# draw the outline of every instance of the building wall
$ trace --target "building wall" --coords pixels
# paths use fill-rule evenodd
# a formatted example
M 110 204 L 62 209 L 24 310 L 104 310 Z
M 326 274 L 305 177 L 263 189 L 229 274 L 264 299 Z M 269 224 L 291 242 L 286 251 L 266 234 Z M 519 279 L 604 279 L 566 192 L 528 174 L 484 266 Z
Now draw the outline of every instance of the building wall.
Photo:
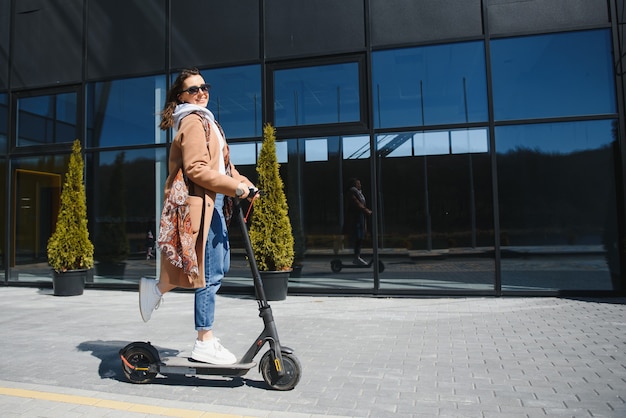
M 169 82 L 181 67 L 198 66 L 213 85 L 210 108 L 225 127 L 234 150 L 240 150 L 240 169 L 252 178 L 262 122 L 275 123 L 282 146 L 279 151 L 299 254 L 305 260 L 304 279 L 291 281 L 292 291 L 410 294 L 613 293 L 624 288 L 622 243 L 624 227 L 624 70 L 624 2 L 620 0 L 341 0 L 288 0 L 223 2 L 212 0 L 0 0 L 0 53 L 0 158 L 3 231 L 2 262 L 4 283 L 45 281 L 45 243 L 55 221 L 44 216 L 59 189 L 50 178 L 63 174 L 72 138 L 80 138 L 85 146 L 90 231 L 98 253 L 104 258 L 107 230 L 121 224 L 130 243 L 125 273 L 95 274 L 94 285 L 132 286 L 142 274 L 157 275 L 154 260 L 143 260 L 147 231 L 156 232 L 170 134 L 155 128 Z M 330 260 L 338 256 L 350 263 L 350 241 L 342 237 L 345 187 L 350 177 L 359 176 L 374 212 L 366 245 L 368 257 L 383 262 L 384 269 L 330 271 Z M 590 80 L 571 55 L 558 56 L 557 44 L 564 50 L 601 51 L 593 62 L 612 60 L 615 68 L 589 65 Z M 318 83 L 319 112 L 307 99 L 311 83 Z M 592 104 L 585 95 L 598 85 L 608 92 Z M 235 253 L 234 276 L 245 276 L 245 265 Z M 446 136 L 447 151 L 432 145 Z M 111 192 L 127 205 L 111 204 Z M 537 79 L 546 87 L 532 91 Z M 507 62 L 516 62 L 513 71 L 506 70 Z M 237 278 L 224 286 L 238 288 Z M 337 93 L 327 88 L 336 79 Z M 541 56 L 538 47 L 553 55 Z M 463 134 L 467 145 L 458 145 Z

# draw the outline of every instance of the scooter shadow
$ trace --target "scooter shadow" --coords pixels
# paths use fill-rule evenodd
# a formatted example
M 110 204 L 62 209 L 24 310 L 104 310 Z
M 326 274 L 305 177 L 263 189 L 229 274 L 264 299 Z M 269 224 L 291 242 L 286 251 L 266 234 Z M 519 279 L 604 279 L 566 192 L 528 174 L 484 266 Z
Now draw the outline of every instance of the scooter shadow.
M 112 379 L 121 382 L 131 384 L 124 374 L 119 353 L 120 349 L 130 343 L 126 341 L 106 341 L 98 340 L 96 341 L 87 341 L 80 343 L 77 347 L 78 351 L 89 352 L 101 361 L 98 368 L 98 373 L 101 379 Z M 234 377 L 224 376 L 195 376 L 173 375 L 165 377 L 159 375 L 149 384 L 155 384 L 173 386 L 206 386 L 232 388 L 244 386 L 270 390 L 269 386 L 262 380 L 258 381 L 235 376 Z M 155 346 L 162 357 L 169 357 L 178 355 L 181 351 L 174 349 L 166 348 Z

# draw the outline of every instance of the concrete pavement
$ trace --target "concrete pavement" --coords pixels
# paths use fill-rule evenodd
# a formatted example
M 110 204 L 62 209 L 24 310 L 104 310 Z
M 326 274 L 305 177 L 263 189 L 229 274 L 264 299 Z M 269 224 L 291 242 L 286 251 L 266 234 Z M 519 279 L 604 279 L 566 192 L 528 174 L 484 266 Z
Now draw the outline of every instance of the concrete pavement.
M 1 287 L 0 292 L 0 410 L 3 417 L 138 416 L 271 417 L 497 417 L 626 417 L 626 299 L 504 298 L 393 298 L 290 296 L 284 301 L 271 302 L 282 343 L 293 348 L 303 367 L 302 379 L 294 390 L 286 392 L 268 390 L 256 368 L 241 378 L 158 377 L 151 385 L 131 385 L 122 373 L 118 350 L 131 341 L 150 341 L 164 354 L 190 355 L 195 335 L 193 328 L 193 296 L 190 292 L 170 293 L 148 323 L 143 323 L 138 312 L 136 292 L 87 289 L 80 297 L 54 297 L 51 290 L 22 287 Z M 242 355 L 263 328 L 254 299 L 219 295 L 215 331 L 222 343 L 237 355 Z

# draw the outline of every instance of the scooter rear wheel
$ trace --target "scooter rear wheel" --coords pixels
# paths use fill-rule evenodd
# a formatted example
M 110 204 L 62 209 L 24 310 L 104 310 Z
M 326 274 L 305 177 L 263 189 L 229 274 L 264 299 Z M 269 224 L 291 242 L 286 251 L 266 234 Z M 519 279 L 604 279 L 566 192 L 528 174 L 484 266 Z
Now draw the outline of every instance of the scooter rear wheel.
M 122 361 L 122 367 L 124 374 L 129 381 L 133 383 L 140 384 L 149 383 L 156 377 L 157 373 L 149 370 L 152 368 L 150 366 L 158 362 L 157 360 L 149 350 L 141 347 L 130 347 L 123 355 L 127 362 Z
M 343 266 L 342 263 L 342 261 L 337 259 L 335 259 L 331 261 L 331 268 L 332 272 L 337 273 L 341 271 Z
M 282 367 L 285 373 L 282 377 L 278 375 L 273 358 L 274 358 L 273 354 L 270 350 L 265 353 L 260 362 L 260 369 L 264 380 L 272 389 L 284 391 L 292 390 L 299 382 L 301 375 L 301 366 L 299 360 L 292 354 L 282 352 Z

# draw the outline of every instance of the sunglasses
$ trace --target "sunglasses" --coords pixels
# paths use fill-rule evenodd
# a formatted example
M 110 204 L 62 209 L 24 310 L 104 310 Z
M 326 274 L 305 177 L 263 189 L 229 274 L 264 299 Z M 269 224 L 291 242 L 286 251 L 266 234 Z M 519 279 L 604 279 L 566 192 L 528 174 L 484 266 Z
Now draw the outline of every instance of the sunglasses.
M 211 85 L 207 83 L 206 83 L 199 86 L 192 86 L 187 89 L 182 91 L 181 94 L 185 92 L 186 92 L 192 95 L 196 95 L 201 89 L 204 92 L 208 92 L 211 87 Z

